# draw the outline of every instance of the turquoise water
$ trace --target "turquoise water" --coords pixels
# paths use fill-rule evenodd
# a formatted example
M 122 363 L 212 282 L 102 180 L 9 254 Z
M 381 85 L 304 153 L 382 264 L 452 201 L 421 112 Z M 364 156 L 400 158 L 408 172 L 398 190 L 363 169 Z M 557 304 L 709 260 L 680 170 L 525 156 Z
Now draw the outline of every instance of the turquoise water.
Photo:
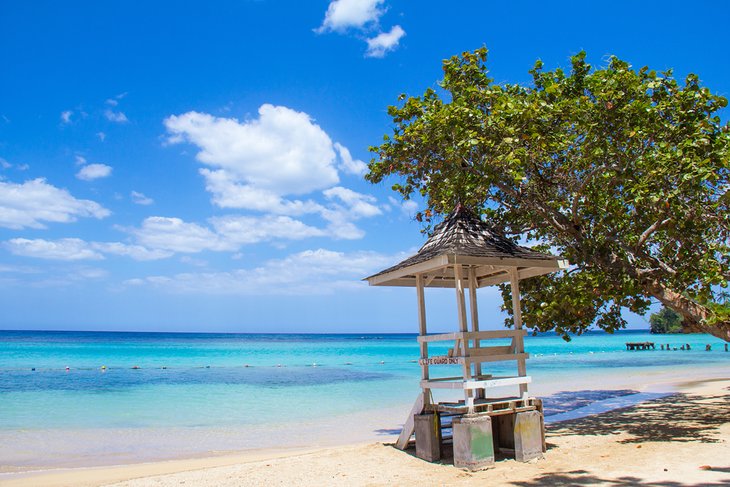
M 416 396 L 420 371 L 416 335 L 303 335 L 55 332 L 22 332 L 0 331 L 0 467 L 65 464 L 54 460 L 61 450 L 72 465 L 97 463 L 101 452 L 120 462 L 205 452 L 313 442 L 312 435 L 337 423 L 337 418 L 351 418 L 393 408 L 400 419 Z M 642 332 L 623 332 L 612 335 L 591 332 L 567 343 L 553 334 L 526 338 L 529 374 L 533 377 L 533 391 L 576 391 L 564 396 L 546 394 L 546 413 L 563 414 L 570 409 L 636 391 L 604 392 L 628 377 L 649 377 L 655 374 L 684 376 L 698 370 L 730 375 L 730 354 L 723 351 L 723 342 L 708 335 L 652 335 Z M 677 347 L 689 342 L 691 350 L 626 352 L 626 341 L 652 341 Z M 290 424 L 290 438 L 263 436 L 267 426 Z M 382 412 L 382 428 L 393 434 L 401 422 Z M 507 365 L 488 370 L 495 375 L 511 372 Z M 459 368 L 443 367 L 443 375 L 458 375 Z M 370 433 L 379 424 L 376 415 Z M 705 351 L 705 344 L 712 344 L 712 352 Z M 446 350 L 432 347 L 432 354 Z

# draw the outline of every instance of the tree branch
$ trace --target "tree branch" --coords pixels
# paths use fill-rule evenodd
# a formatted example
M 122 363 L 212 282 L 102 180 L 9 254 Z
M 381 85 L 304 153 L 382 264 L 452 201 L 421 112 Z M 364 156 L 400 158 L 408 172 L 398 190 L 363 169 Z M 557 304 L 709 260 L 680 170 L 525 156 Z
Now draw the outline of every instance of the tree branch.
M 646 241 L 652 234 L 671 221 L 671 217 L 662 220 L 658 220 L 646 229 L 641 235 L 635 247 L 637 251 Z

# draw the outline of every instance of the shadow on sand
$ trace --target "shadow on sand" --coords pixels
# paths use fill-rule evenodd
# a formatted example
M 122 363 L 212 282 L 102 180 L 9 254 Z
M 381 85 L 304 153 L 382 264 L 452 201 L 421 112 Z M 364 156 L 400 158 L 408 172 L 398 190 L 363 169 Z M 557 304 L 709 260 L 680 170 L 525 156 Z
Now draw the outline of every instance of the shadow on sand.
M 648 441 L 675 442 L 688 442 L 697 441 L 707 443 L 718 443 L 715 430 L 730 419 L 730 396 L 696 396 L 679 393 L 627 408 L 619 409 L 592 416 L 547 425 L 548 436 L 579 435 L 605 435 L 627 433 L 630 437 L 619 442 L 624 443 L 640 443 Z
M 682 481 L 645 481 L 639 478 L 631 476 L 627 476 L 615 478 L 602 478 L 582 470 L 575 470 L 570 472 L 550 473 L 543 474 L 533 479 L 526 481 L 512 481 L 510 485 L 521 487 L 532 487 L 555 486 L 566 487 L 598 485 L 612 487 L 632 487 L 636 486 L 645 487 L 714 487 L 727 486 L 727 483 L 723 481 L 715 482 L 705 482 L 693 484 Z

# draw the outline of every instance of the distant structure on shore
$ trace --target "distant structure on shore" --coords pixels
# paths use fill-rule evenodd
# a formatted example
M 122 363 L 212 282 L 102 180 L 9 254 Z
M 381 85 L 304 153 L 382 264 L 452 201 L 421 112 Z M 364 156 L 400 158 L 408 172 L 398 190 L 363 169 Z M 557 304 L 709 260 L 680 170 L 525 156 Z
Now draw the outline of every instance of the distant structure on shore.
M 463 206 L 459 205 L 434 230 L 433 234 L 415 255 L 366 279 L 370 285 L 415 287 L 417 296 L 421 376 L 421 392 L 417 398 L 396 444 L 398 448 L 405 450 L 414 432 L 417 456 L 428 461 L 439 461 L 442 452 L 444 419 L 451 418 L 454 465 L 468 469 L 477 469 L 493 463 L 496 450 L 511 451 L 519 462 L 542 457 L 545 448 L 542 401 L 528 395 L 528 385 L 532 379 L 526 374 L 526 359 L 519 293 L 519 280 L 567 268 L 567 263 L 557 257 L 519 246 L 497 233 Z M 514 330 L 480 331 L 477 306 L 477 288 L 509 282 L 512 290 Z M 427 335 L 425 287 L 455 288 L 458 331 L 435 335 Z M 508 376 L 494 376 L 487 371 L 487 364 L 511 361 L 516 364 L 516 374 Z M 431 375 L 431 367 L 458 366 L 461 372 L 458 376 Z M 512 396 L 490 396 L 489 391 L 506 386 L 519 387 L 519 394 Z M 448 343 L 448 351 L 445 355 L 429 356 L 429 344 Z M 440 401 L 434 398 L 434 390 L 438 392 L 459 391 L 461 398 Z M 488 345 L 489 341 L 509 339 L 509 345 Z M 469 314 L 466 303 L 467 288 L 469 296 Z

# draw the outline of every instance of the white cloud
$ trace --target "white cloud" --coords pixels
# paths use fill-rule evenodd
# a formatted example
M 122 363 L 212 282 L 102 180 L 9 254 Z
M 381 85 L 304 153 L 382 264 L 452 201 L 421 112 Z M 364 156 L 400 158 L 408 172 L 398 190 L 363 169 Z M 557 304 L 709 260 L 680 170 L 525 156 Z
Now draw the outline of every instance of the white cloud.
M 376 23 L 385 10 L 380 8 L 384 0 L 333 0 L 329 5 L 322 25 L 316 32 L 336 31 L 341 33 L 350 28 L 356 28 L 361 29 L 370 23 Z
M 0 168 L 4 169 L 8 169 L 12 168 L 12 164 L 11 164 L 6 160 L 4 158 L 0 157 Z
M 370 195 L 359 193 L 344 187 L 335 187 L 322 192 L 329 200 L 339 200 L 348 207 L 348 216 L 357 219 L 365 217 L 372 217 L 382 214 L 381 210 L 373 204 L 377 202 L 376 198 Z
M 63 111 L 60 115 L 61 122 L 64 124 L 69 124 L 73 121 L 72 120 L 73 111 L 67 110 L 68 111 Z
M 389 256 L 373 252 L 361 252 L 345 253 L 322 249 L 318 249 L 295 253 L 283 259 L 270 260 L 259 267 L 233 270 L 229 272 L 183 273 L 172 276 L 154 276 L 131 279 L 125 284 L 138 286 L 144 284 L 180 293 L 243 295 L 283 294 L 296 295 L 330 294 L 336 291 L 351 289 L 362 289 L 366 284 L 361 282 L 362 278 L 387 266 L 400 259 L 403 255 Z
M 99 141 L 104 142 L 106 138 L 106 134 L 103 132 L 97 132 L 97 137 L 101 140 Z
M 368 47 L 366 53 L 366 57 L 375 57 L 379 58 L 384 56 L 388 52 L 394 50 L 398 45 L 401 38 L 405 35 L 405 31 L 398 25 L 396 25 L 388 32 L 382 32 L 376 36 L 367 40 Z
M 288 200 L 283 198 L 272 191 L 247 184 L 241 184 L 225 170 L 213 171 L 203 168 L 199 170 L 206 180 L 206 189 L 213 195 L 212 199 L 213 203 L 222 208 L 234 208 L 247 209 L 277 214 L 298 215 L 309 213 L 318 213 L 322 206 L 312 201 Z
M 109 216 L 109 211 L 94 201 L 76 199 L 67 190 L 57 188 L 49 184 L 41 177 L 21 184 L 0 181 L 0 226 L 13 229 L 32 228 L 45 228 L 44 222 L 53 222 L 64 223 L 76 221 L 78 217 L 93 217 L 99 219 Z
M 347 173 L 359 176 L 363 176 L 368 170 L 367 164 L 360 160 L 353 159 L 348 149 L 339 143 L 335 143 L 334 147 L 339 155 L 341 163 L 339 168 L 346 173 Z
M 112 172 L 112 167 L 104 164 L 93 163 L 82 167 L 76 175 L 78 179 L 86 181 L 91 181 L 96 179 L 103 178 L 110 176 Z
M 254 217 L 244 216 L 213 217 L 210 221 L 221 239 L 234 245 L 249 244 L 275 239 L 298 240 L 313 237 L 318 237 L 327 234 L 323 230 L 307 225 L 302 222 L 286 216 Z
M 128 118 L 123 112 L 119 111 L 116 112 L 112 110 L 108 109 L 104 111 L 104 115 L 109 121 L 117 123 L 124 123 L 128 122 Z
M 87 161 L 83 156 L 77 155 L 75 157 L 75 161 L 76 165 L 83 165 L 87 163 Z
M 34 239 L 17 238 L 4 242 L 4 246 L 13 254 L 28 257 L 57 260 L 73 261 L 78 260 L 100 260 L 104 258 L 101 254 L 91 249 L 88 243 L 78 238 L 68 238 L 52 241 L 41 239 Z
M 172 256 L 173 252 L 157 249 L 148 249 L 139 245 L 130 245 L 119 242 L 90 242 L 77 238 L 66 238 L 54 240 L 16 238 L 7 241 L 2 244 L 7 250 L 16 255 L 43 259 L 69 261 L 86 260 L 103 260 L 105 254 L 121 256 L 126 256 L 138 261 L 146 261 L 162 259 Z
M 105 103 L 111 106 L 115 107 L 119 104 L 118 100 L 111 98 L 109 99 L 107 99 Z
M 165 250 L 175 252 L 194 253 L 206 250 L 235 250 L 235 245 L 224 241 L 215 233 L 209 229 L 194 223 L 189 223 L 177 218 L 172 218 L 155 216 L 144 219 L 141 227 L 130 231 L 143 246 L 153 249 Z
M 131 191 L 130 196 L 133 202 L 133 203 L 141 205 L 150 205 L 154 203 L 153 199 L 148 197 L 142 193 L 135 191 Z
M 199 161 L 216 169 L 219 176 L 224 175 L 230 182 L 270 192 L 275 195 L 304 194 L 336 184 L 339 180 L 334 164 L 335 156 L 331 139 L 307 114 L 284 107 L 265 104 L 259 108 L 259 118 L 243 122 L 233 118 L 221 118 L 199 112 L 190 112 L 177 116 L 170 116 L 163 122 L 171 136 L 168 140 L 172 144 L 185 140 L 198 146 L 201 150 L 196 156 Z
M 172 256 L 174 252 L 157 249 L 151 249 L 138 245 L 130 245 L 118 242 L 91 242 L 90 247 L 103 253 L 121 256 L 127 256 L 138 261 L 146 261 L 163 259 Z

